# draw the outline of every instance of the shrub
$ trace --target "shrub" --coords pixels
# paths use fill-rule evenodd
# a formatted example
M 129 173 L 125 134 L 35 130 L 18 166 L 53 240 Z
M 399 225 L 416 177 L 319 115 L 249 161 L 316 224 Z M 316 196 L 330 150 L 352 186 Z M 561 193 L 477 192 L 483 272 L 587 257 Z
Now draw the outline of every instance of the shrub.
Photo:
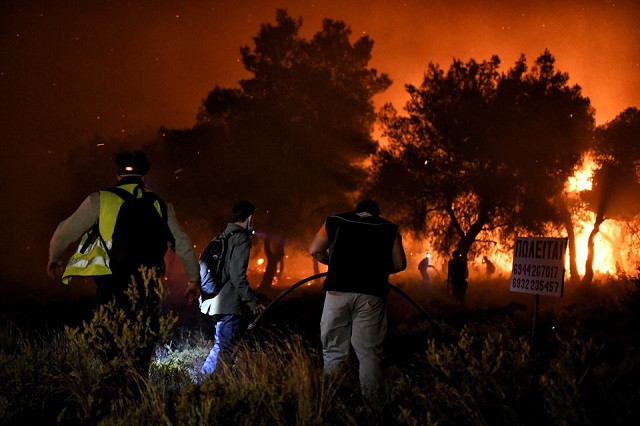
M 543 407 L 554 424 L 600 424 L 621 425 L 635 423 L 640 413 L 640 390 L 637 385 L 640 381 L 640 354 L 635 348 L 630 347 L 622 360 L 614 363 L 604 358 L 604 344 L 597 344 L 591 339 L 578 339 L 575 332 L 571 338 L 558 338 L 559 349 L 557 356 L 550 361 L 547 369 L 540 378 Z
M 205 379 L 201 386 L 195 387 L 183 394 L 176 410 L 178 423 L 214 424 L 218 423 L 249 424 L 320 424 L 333 403 L 338 387 L 339 377 L 326 377 L 323 372 L 316 353 L 309 349 L 299 335 L 243 343 L 238 350 L 233 365 L 221 363 L 213 375 Z
M 318 339 L 305 340 L 301 335 L 285 329 L 257 332 L 239 345 L 233 365 L 221 364 L 220 370 L 205 379 L 195 374 L 213 344 L 200 331 L 183 330 L 167 341 L 176 319 L 171 313 L 151 321 L 146 315 L 125 314 L 111 304 L 98 308 L 90 321 L 77 328 L 68 328 L 44 335 L 26 336 L 10 325 L 0 331 L 0 416 L 3 424 L 79 423 L 86 424 L 236 424 L 441 425 L 633 424 L 640 415 L 640 352 L 633 346 L 613 345 L 602 332 L 608 324 L 599 324 L 598 333 L 581 325 L 587 316 L 589 327 L 610 317 L 606 313 L 619 305 L 601 300 L 596 310 L 569 309 L 540 316 L 555 324 L 569 324 L 577 330 L 566 334 L 564 326 L 542 335 L 543 339 L 530 345 L 528 314 L 512 309 L 466 312 L 467 325 L 458 333 L 448 333 L 447 341 L 428 339 L 430 328 L 423 325 L 397 329 L 419 343 L 406 346 L 401 335 L 394 340 L 399 346 L 388 352 L 396 356 L 386 365 L 384 390 L 378 403 L 365 404 L 359 394 L 355 361 L 351 358 L 342 374 L 324 376 Z M 162 343 L 149 370 L 143 369 L 142 356 L 157 342 Z M 139 297 L 133 290 L 131 300 Z
M 147 369 L 155 344 L 170 337 L 177 318 L 171 314 L 159 316 L 157 311 L 148 309 L 144 304 L 151 298 L 162 298 L 164 293 L 163 281 L 156 276 L 155 270 L 144 270 L 141 275 L 143 279 L 142 285 L 132 282 L 127 291 L 131 302 L 131 310 L 125 310 L 111 303 L 97 307 L 91 320 L 76 328 L 67 327 L 51 335 L 32 339 L 18 338 L 12 350 L 3 350 L 0 357 L 2 395 L 0 402 L 3 417 L 15 423 L 39 423 L 45 420 L 55 419 L 59 422 L 95 422 L 107 418 L 122 418 L 143 412 L 146 418 L 165 417 L 161 399 L 155 390 L 147 384 Z
M 524 423 L 530 413 L 531 404 L 537 404 L 529 398 L 536 395 L 531 391 L 535 385 L 531 372 L 536 358 L 525 338 L 513 339 L 506 330 L 497 330 L 489 328 L 475 329 L 464 327 L 457 343 L 441 345 L 431 339 L 426 353 L 415 368 L 418 374 L 403 374 L 398 377 L 389 392 L 390 398 L 400 395 L 403 400 L 396 403 L 395 416 L 399 422 L 413 424 L 490 424 L 494 425 Z

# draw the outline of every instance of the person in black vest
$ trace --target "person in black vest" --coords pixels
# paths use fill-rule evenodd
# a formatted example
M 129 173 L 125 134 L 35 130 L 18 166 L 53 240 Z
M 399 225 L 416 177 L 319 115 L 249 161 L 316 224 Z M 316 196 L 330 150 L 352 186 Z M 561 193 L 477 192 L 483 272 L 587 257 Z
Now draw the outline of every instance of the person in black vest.
M 329 374 L 338 370 L 349 354 L 351 344 L 359 360 L 359 377 L 362 394 L 369 399 L 378 395 L 382 377 L 381 365 L 382 345 L 386 331 L 386 299 L 389 275 L 406 269 L 406 259 L 400 234 L 396 225 L 380 217 L 380 209 L 374 200 L 364 200 L 357 204 L 355 211 L 329 216 L 309 247 L 310 254 L 318 261 L 328 265 L 328 272 L 323 288 L 326 292 L 320 328 L 325 372 Z

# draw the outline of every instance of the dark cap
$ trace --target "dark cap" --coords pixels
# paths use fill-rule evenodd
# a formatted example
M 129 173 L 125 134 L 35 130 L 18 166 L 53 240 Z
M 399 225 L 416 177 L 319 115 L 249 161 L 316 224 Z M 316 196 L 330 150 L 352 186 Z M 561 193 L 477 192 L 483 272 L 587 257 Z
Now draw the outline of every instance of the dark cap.
M 137 175 L 142 176 L 147 174 L 150 169 L 150 164 L 145 153 L 139 150 L 136 150 L 132 152 L 126 152 L 115 154 L 115 161 L 118 169 L 117 174 L 122 176 L 131 175 Z

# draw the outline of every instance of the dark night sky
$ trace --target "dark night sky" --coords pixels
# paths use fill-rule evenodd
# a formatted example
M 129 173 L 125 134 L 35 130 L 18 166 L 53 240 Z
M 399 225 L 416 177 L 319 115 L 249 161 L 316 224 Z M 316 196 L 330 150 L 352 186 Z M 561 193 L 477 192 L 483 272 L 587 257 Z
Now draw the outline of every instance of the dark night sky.
M 390 75 L 395 84 L 376 99 L 377 103 L 392 102 L 400 108 L 406 99 L 403 84 L 419 82 L 429 60 L 447 67 L 453 57 L 482 60 L 498 53 L 508 67 L 524 52 L 531 63 L 547 47 L 556 56 L 558 68 L 570 73 L 571 82 L 580 84 L 595 108 L 598 125 L 608 121 L 627 107 L 640 105 L 640 0 L 581 1 L 545 0 L 531 2 L 499 0 L 449 1 L 316 0 L 288 1 L 255 0 L 205 1 L 85 1 L 3 0 L 0 5 L 0 106 L 2 181 L 0 188 L 7 201 L 3 205 L 1 273 L 10 281 L 23 274 L 16 270 L 15 258 L 27 258 L 44 273 L 49 235 L 32 235 L 33 223 L 40 221 L 61 188 L 53 187 L 44 174 L 55 173 L 67 157 L 70 149 L 97 137 L 127 137 L 150 132 L 159 127 L 186 127 L 192 125 L 200 102 L 216 84 L 230 88 L 246 75 L 239 60 L 239 46 L 250 45 L 261 23 L 274 21 L 276 7 L 287 8 L 291 16 L 303 18 L 302 34 L 308 37 L 319 29 L 322 18 L 342 19 L 352 28 L 354 38 L 367 33 L 375 42 L 371 65 Z M 79 201 L 87 194 L 78 194 Z

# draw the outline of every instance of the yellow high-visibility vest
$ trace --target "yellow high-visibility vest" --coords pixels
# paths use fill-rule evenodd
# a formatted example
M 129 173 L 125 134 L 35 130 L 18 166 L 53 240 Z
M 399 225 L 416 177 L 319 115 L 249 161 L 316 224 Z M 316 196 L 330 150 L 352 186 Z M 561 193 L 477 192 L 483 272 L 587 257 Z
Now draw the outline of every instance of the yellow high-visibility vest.
M 111 275 L 110 262 L 108 251 L 112 248 L 113 243 L 112 239 L 119 211 L 124 201 L 120 196 L 109 191 L 100 191 L 100 209 L 98 222 L 82 236 L 77 250 L 71 257 L 62 277 L 63 284 L 68 284 L 73 276 L 94 276 Z M 132 183 L 118 186 L 133 194 L 139 183 Z M 162 216 L 162 209 L 157 199 L 154 204 L 158 213 Z M 135 194 L 139 199 L 142 195 L 142 191 L 137 191 Z

